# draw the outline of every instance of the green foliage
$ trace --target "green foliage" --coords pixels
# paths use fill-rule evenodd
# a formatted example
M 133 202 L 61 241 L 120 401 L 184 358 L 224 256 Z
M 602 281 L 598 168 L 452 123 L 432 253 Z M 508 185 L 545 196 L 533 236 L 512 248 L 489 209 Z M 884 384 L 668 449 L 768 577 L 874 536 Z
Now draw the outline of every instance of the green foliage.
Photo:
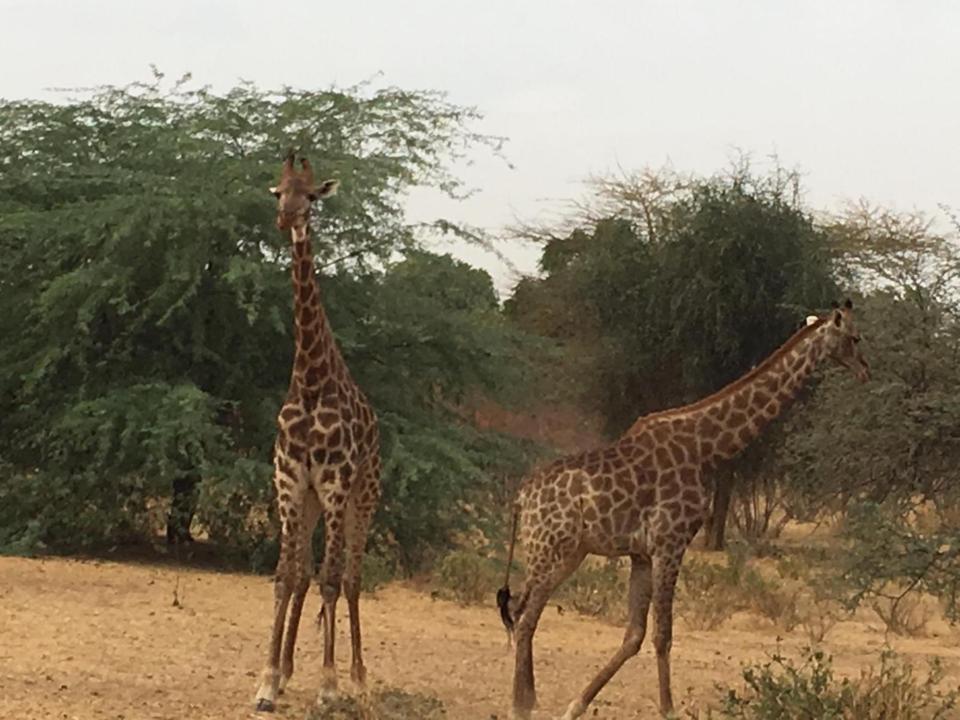
M 458 549 L 450 552 L 441 559 L 433 572 L 433 581 L 440 595 L 465 604 L 489 602 L 502 583 L 503 569 L 499 564 L 474 550 Z
M 754 176 L 747 167 L 739 167 L 729 176 L 684 180 L 655 176 L 602 182 L 598 191 L 599 215 L 585 217 L 584 224 L 566 235 L 547 234 L 541 262 L 545 278 L 520 284 L 507 310 L 524 325 L 567 342 L 580 343 L 592 356 L 594 384 L 589 389 L 613 431 L 621 430 L 644 412 L 669 407 L 703 396 L 738 377 L 785 340 L 811 309 L 822 306 L 837 295 L 826 237 L 797 199 L 796 179 L 779 171 L 768 177 Z
M 601 181 L 584 217 L 578 218 L 573 229 L 534 230 L 527 233 L 545 244 L 540 264 L 545 277 L 520 284 L 506 309 L 522 326 L 554 338 L 574 356 L 559 387 L 573 387 L 574 399 L 602 414 L 610 434 L 618 434 L 647 412 L 683 405 L 720 389 L 759 363 L 791 335 L 810 312 L 838 298 L 838 267 L 826 233 L 816 225 L 811 212 L 800 202 L 799 178 L 778 168 L 766 176 L 754 174 L 746 163 L 726 174 L 707 178 L 680 178 L 663 172 Z M 710 548 L 721 549 L 732 475 L 751 481 L 774 444 L 767 434 L 717 476 L 716 517 L 707 526 Z M 770 520 L 761 516 L 755 528 L 768 530 Z
M 748 564 L 749 555 L 743 545 L 733 544 L 726 554 L 726 563 L 722 564 L 690 557 L 683 562 L 678 582 L 678 597 L 682 618 L 697 629 L 712 630 L 717 628 L 735 612 L 753 610 L 768 617 L 775 622 L 779 622 L 786 611 L 786 597 L 755 568 Z
M 939 687 L 944 675 L 939 662 L 933 663 L 927 676 L 919 679 L 911 665 L 900 661 L 889 650 L 882 653 L 879 671 L 867 670 L 856 680 L 835 678 L 830 658 L 819 651 L 806 651 L 800 665 L 776 653 L 768 662 L 746 667 L 743 672 L 745 687 L 743 693 L 729 688 L 716 717 L 744 720 L 940 720 L 949 718 L 959 698 L 957 690 L 943 691 Z
M 920 629 L 911 630 L 911 610 L 916 604 L 915 598 L 909 596 L 925 593 L 942 597 L 949 618 L 956 620 L 960 611 L 960 528 L 939 527 L 936 531 L 923 531 L 904 522 L 894 513 L 874 504 L 864 503 L 853 508 L 846 521 L 845 536 L 849 543 L 849 552 L 845 554 L 842 569 L 843 577 L 851 591 L 849 602 L 852 607 L 866 599 L 870 600 L 893 632 L 911 634 Z
M 395 562 L 391 559 L 378 552 L 368 550 L 362 559 L 361 576 L 361 591 L 369 593 L 373 593 L 381 587 L 396 577 L 396 571 Z
M 57 103 L 0 101 L 0 365 L 0 455 L 6 463 L 0 476 L 0 546 L 9 551 L 99 546 L 154 537 L 174 477 L 199 472 L 197 520 L 213 541 L 264 567 L 275 557 L 276 524 L 271 506 L 270 463 L 276 415 L 288 383 L 293 345 L 286 241 L 273 225 L 275 203 L 267 191 L 290 144 L 311 157 L 320 174 L 341 179 L 341 191 L 316 214 L 316 247 L 327 309 L 349 365 L 383 420 L 385 497 L 374 534 L 409 568 L 446 543 L 467 518 L 458 502 L 500 491 L 489 478 L 515 472 L 528 450 L 472 430 L 457 414 L 458 404 L 472 389 L 492 396 L 516 384 L 524 365 L 516 356 L 526 340 L 501 319 L 490 277 L 450 258 L 419 250 L 420 234 L 404 215 L 402 198 L 413 185 L 432 186 L 454 196 L 463 190 L 447 168 L 467 147 L 497 147 L 500 141 L 468 130 L 477 113 L 448 103 L 440 94 L 363 86 L 319 91 L 264 91 L 244 83 L 224 94 L 158 77 L 151 83 L 95 89 Z M 443 221 L 434 227 L 440 232 L 460 230 Z
M 844 261 L 863 286 L 866 296 L 856 303 L 858 322 L 872 367 L 871 383 L 861 386 L 838 374 L 827 374 L 819 392 L 805 400 L 799 412 L 791 415 L 775 459 L 777 471 L 785 480 L 787 506 L 793 515 L 811 520 L 825 509 L 847 513 L 843 527 L 846 546 L 840 573 L 847 584 L 847 598 L 851 606 L 864 600 L 880 609 L 895 625 L 915 599 L 906 596 L 926 592 L 940 597 L 950 618 L 959 617 L 960 517 L 955 511 L 960 494 L 953 478 L 960 455 L 960 367 L 956 361 L 960 343 L 957 284 L 960 266 L 956 232 L 942 236 L 931 231 L 928 219 L 915 215 L 900 215 L 863 208 L 838 220 L 831 229 L 844 253 Z
M 610 559 L 600 564 L 585 563 L 557 589 L 556 598 L 561 603 L 568 604 L 575 610 L 583 614 L 604 618 L 618 623 L 626 619 L 626 604 L 629 584 L 620 569 L 620 565 L 617 559 Z

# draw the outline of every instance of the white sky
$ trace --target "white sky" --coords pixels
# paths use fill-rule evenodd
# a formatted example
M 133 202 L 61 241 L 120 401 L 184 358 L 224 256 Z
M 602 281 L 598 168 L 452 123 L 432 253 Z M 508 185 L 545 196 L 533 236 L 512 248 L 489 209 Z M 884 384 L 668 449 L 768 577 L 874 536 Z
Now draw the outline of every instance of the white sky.
M 224 90 L 243 77 L 263 87 L 349 85 L 382 72 L 384 84 L 447 91 L 454 102 L 478 107 L 486 117 L 477 129 L 511 138 L 505 150 L 515 169 L 484 154 L 463 175 L 483 192 L 455 205 L 421 193 L 410 199 L 413 217 L 442 215 L 495 230 L 517 218 L 530 219 L 581 193 L 580 181 L 590 173 L 670 163 L 678 170 L 711 173 L 723 168 L 739 148 L 761 160 L 771 153 L 804 172 L 810 203 L 826 210 L 860 197 L 902 209 L 936 210 L 937 203 L 960 203 L 960 3 L 943 0 L 902 1 L 730 0 L 669 1 L 461 0 L 344 0 L 339 3 L 248 0 L 0 0 L 0 98 L 52 97 L 45 89 L 147 80 L 151 62 L 172 78 L 191 71 L 196 81 Z M 506 269 L 492 256 L 460 247 L 456 253 L 491 270 L 502 289 L 511 283 Z M 522 270 L 533 270 L 537 254 L 532 248 L 504 247 Z

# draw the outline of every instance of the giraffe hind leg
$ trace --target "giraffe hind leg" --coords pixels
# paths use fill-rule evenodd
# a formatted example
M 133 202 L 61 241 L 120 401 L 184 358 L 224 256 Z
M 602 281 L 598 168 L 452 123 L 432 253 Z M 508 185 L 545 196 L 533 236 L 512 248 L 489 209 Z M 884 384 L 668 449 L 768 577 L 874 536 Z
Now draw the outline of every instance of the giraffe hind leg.
M 527 720 L 536 704 L 533 656 L 533 638 L 541 615 L 552 593 L 583 561 L 585 554 L 573 538 L 542 551 L 542 557 L 530 563 L 530 576 L 522 591 L 515 616 L 514 639 L 516 649 L 513 694 L 513 716 L 519 720 Z

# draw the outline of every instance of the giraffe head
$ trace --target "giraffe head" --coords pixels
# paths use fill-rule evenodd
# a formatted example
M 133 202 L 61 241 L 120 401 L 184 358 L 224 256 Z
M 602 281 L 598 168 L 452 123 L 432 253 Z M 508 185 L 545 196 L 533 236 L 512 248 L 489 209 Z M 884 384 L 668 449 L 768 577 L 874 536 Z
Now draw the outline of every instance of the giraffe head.
M 864 382 L 870 379 L 870 371 L 869 366 L 860 349 L 860 335 L 855 326 L 853 319 L 853 308 L 851 300 L 847 299 L 842 307 L 835 306 L 825 321 L 826 340 L 825 345 L 828 355 L 841 365 L 851 370 L 859 380 Z
M 270 192 L 278 199 L 276 223 L 281 232 L 289 229 L 299 234 L 307 227 L 312 204 L 315 200 L 335 194 L 339 184 L 339 180 L 326 180 L 317 185 L 309 161 L 305 158 L 301 158 L 299 172 L 294 166 L 294 155 L 292 151 L 285 160 L 279 185 L 270 188 Z

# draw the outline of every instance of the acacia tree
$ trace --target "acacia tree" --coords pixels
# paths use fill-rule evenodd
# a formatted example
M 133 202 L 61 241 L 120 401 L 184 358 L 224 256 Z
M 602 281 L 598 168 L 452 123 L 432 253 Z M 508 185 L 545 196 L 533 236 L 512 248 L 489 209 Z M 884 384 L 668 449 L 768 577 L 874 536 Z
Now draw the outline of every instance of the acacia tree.
M 598 182 L 598 200 L 587 203 L 579 217 L 587 226 L 568 232 L 531 233 L 545 240 L 541 265 L 544 277 L 519 287 L 510 312 L 532 329 L 585 338 L 581 345 L 589 348 L 589 390 L 613 435 L 620 432 L 640 414 L 689 402 L 714 391 L 747 371 L 785 340 L 812 309 L 826 306 L 838 293 L 828 240 L 801 202 L 797 176 L 778 170 L 766 176 L 755 176 L 745 164 L 724 175 L 704 179 L 647 173 Z M 707 545 L 721 548 L 731 489 L 729 471 L 749 473 L 756 464 L 748 454 L 719 475 Z
M 511 365 L 478 350 L 477 343 L 510 351 L 509 332 L 498 321 L 489 280 L 450 260 L 419 254 L 396 264 L 419 246 L 417 228 L 403 215 L 403 195 L 414 185 L 428 185 L 455 196 L 463 190 L 448 169 L 452 160 L 472 145 L 498 149 L 501 141 L 469 131 L 477 112 L 450 104 L 440 94 L 363 86 L 342 89 L 264 91 L 244 83 L 221 95 L 183 80 L 169 85 L 159 76 L 149 83 L 96 89 L 58 102 L 0 101 L 0 413 L 0 456 L 7 470 L 0 479 L 0 546 L 21 550 L 44 544 L 68 547 L 142 536 L 155 503 L 179 477 L 201 476 L 200 514 L 212 537 L 252 551 L 264 547 L 272 529 L 266 508 L 275 413 L 288 381 L 292 349 L 287 247 L 273 225 L 274 203 L 266 191 L 289 145 L 310 156 L 323 174 L 341 179 L 341 191 L 317 218 L 317 259 L 329 277 L 323 284 L 346 358 L 384 417 L 386 486 L 414 485 L 427 496 L 425 513 L 449 498 L 418 485 L 436 478 L 422 467 L 446 465 L 458 483 L 480 475 L 483 438 L 446 427 L 442 399 L 456 394 L 465 382 L 493 385 Z M 422 446 L 416 473 L 394 461 L 391 430 Z M 443 372 L 405 360 L 429 347 L 447 364 Z M 447 294 L 426 304 L 410 298 L 436 282 L 445 285 Z M 401 313 L 423 313 L 419 324 L 400 322 Z M 397 377 L 380 368 L 406 372 L 399 393 Z M 450 526 L 437 520 L 435 540 Z M 436 332 L 428 339 L 418 334 L 425 326 Z M 438 218 L 437 228 L 457 229 Z
M 940 595 L 954 618 L 960 610 L 960 517 L 956 512 L 960 489 L 954 478 L 960 457 L 960 285 L 960 252 L 957 233 L 934 232 L 929 218 L 915 214 L 901 214 L 860 206 L 837 220 L 831 230 L 846 251 L 844 259 L 866 293 L 857 317 L 873 370 L 869 386 L 858 386 L 836 375 L 823 378 L 830 391 L 813 395 L 791 419 L 792 426 L 775 461 L 786 475 L 794 513 L 809 518 L 829 508 L 847 514 L 845 530 L 850 543 L 840 568 L 850 584 L 852 601 L 883 599 L 897 604 L 910 591 L 921 590 Z

